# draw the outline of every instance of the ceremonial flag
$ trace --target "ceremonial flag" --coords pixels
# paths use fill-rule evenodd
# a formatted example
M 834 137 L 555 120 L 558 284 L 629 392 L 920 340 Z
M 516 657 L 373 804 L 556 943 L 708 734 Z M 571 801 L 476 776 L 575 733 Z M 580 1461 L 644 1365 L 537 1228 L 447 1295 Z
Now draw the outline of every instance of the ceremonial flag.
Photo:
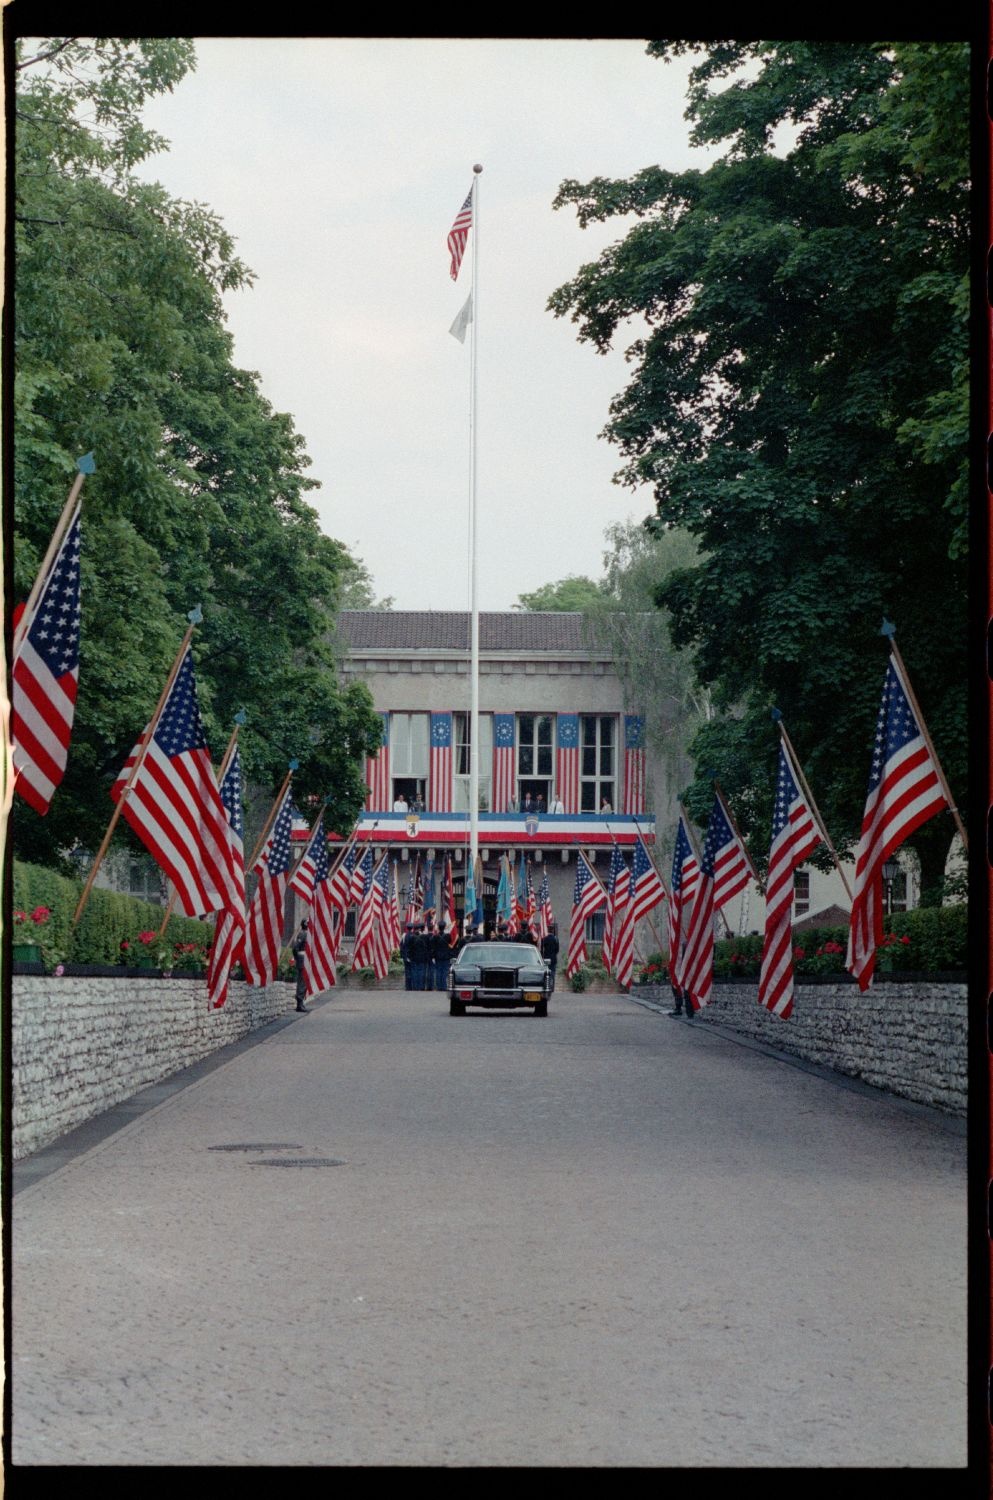
M 328 883 L 328 894 L 332 908 L 339 913 L 343 925 L 346 914 L 351 903 L 351 883 L 354 870 L 360 856 L 359 846 L 354 843 L 340 862 Z
M 500 870 L 496 898 L 496 917 L 498 925 L 503 924 L 509 924 L 513 912 L 512 878 L 509 874 L 509 863 L 505 854 L 500 859 Z
M 607 906 L 601 955 L 604 966 L 622 985 L 630 982 L 633 965 L 633 943 L 634 925 L 631 895 L 631 876 L 619 846 L 615 844 L 607 882 Z
M 430 713 L 430 748 L 428 802 L 428 811 L 439 812 L 450 812 L 452 805 L 452 713 Z
M 217 919 L 207 967 L 207 992 L 212 1008 L 221 1008 L 228 994 L 230 971 L 244 933 L 246 924 L 243 834 L 242 783 L 239 751 L 236 745 L 218 790 L 227 818 L 235 883 L 240 892 L 239 909 L 227 908 L 221 912 Z
M 253 868 L 258 875 L 258 882 L 249 911 L 241 961 L 247 984 L 254 986 L 266 986 L 276 979 L 281 948 L 285 898 L 290 862 L 290 839 L 293 815 L 291 786 L 287 786 L 269 838 Z
M 392 809 L 390 764 L 389 713 L 380 713 L 382 724 L 380 748 L 375 755 L 366 758 L 365 769 L 365 778 L 369 791 L 365 804 L 366 811 L 388 811 Z
M 645 791 L 646 779 L 644 737 L 644 718 L 633 715 L 625 715 L 624 724 L 625 730 L 624 785 L 622 808 L 625 814 L 636 815 L 643 813 L 645 808 Z
M 398 890 L 397 861 L 393 860 L 391 868 L 388 895 L 389 925 L 389 940 L 391 953 L 399 949 L 402 933 L 399 905 Z
M 670 980 L 677 986 L 681 986 L 681 973 L 682 944 L 694 898 L 699 874 L 699 863 L 691 845 L 683 814 L 679 817 L 671 874 L 670 899 L 667 911 L 667 930 Z
M 579 761 L 579 716 L 575 713 L 558 713 L 557 718 L 557 751 L 556 792 L 562 802 L 566 815 L 580 812 Z
M 460 342 L 464 344 L 467 331 L 472 319 L 472 298 L 471 293 L 450 327 L 448 332 Z
M 426 856 L 424 871 L 424 894 L 422 916 L 425 923 L 434 922 L 436 909 L 435 888 L 435 864 L 433 858 Z
M 515 716 L 508 713 L 495 713 L 493 717 L 493 750 L 492 773 L 493 791 L 492 806 L 495 813 L 509 812 L 514 795 L 515 777 Z
M 352 970 L 371 964 L 374 930 L 382 913 L 385 902 L 385 868 L 388 862 L 385 854 L 374 872 L 370 866 L 361 903 L 356 920 L 356 933 L 353 950 Z M 372 853 L 371 848 L 368 852 L 371 860 Z
M 528 912 L 528 883 L 527 862 L 522 854 L 517 882 L 514 915 L 517 929 L 530 926 Z
M 532 868 L 530 858 L 526 863 L 526 917 L 528 928 L 532 936 L 535 936 L 537 906 L 532 877 Z
M 457 279 L 472 222 L 472 187 L 455 219 L 447 238 L 447 243 L 451 258 L 450 273 L 452 280 Z
M 662 901 L 666 899 L 666 893 L 661 879 L 649 856 L 641 836 L 637 835 L 633 858 L 633 918 L 636 923 Z
M 313 998 L 336 985 L 336 960 L 344 923 L 344 915 L 337 902 L 330 873 L 330 859 L 326 838 L 322 837 L 314 847 L 314 884 L 309 913 L 305 968 L 306 998 Z
M 289 889 L 299 896 L 304 905 L 310 905 L 312 901 L 316 876 L 316 849 L 322 843 L 326 844 L 326 838 L 323 827 L 323 817 L 319 816 L 300 860 L 289 881 Z
M 349 904 L 358 906 L 368 890 L 374 865 L 374 859 L 372 847 L 368 845 L 357 861 L 352 871 L 349 892 Z
M 244 889 L 235 871 L 227 817 L 210 760 L 198 706 L 191 650 L 187 648 L 136 776 L 123 802 L 122 814 L 175 887 L 177 900 L 186 916 L 199 916 L 225 909 L 244 911 Z M 111 788 L 110 795 L 118 803 L 148 736 L 146 728 Z
M 467 859 L 464 893 L 464 926 L 475 927 L 476 894 L 474 876 L 471 859 Z
M 751 877 L 748 856 L 732 827 L 722 800 L 718 794 L 711 811 L 695 898 L 687 927 L 686 942 L 680 970 L 680 984 L 695 1011 L 709 1003 L 712 991 L 714 943 L 714 912 L 746 886 Z
M 855 883 L 846 966 L 856 978 L 863 992 L 871 985 L 875 964 L 875 952 L 883 937 L 883 863 L 915 829 L 950 805 L 943 791 L 939 771 L 911 704 L 909 689 L 896 658 L 890 656 L 877 723 L 868 790 L 856 860 Z
M 444 871 L 442 904 L 448 923 L 448 935 L 450 946 L 454 947 L 458 940 L 458 922 L 454 891 L 454 882 L 450 855 L 446 855 Z
M 788 1018 L 793 1008 L 792 924 L 795 870 L 822 841 L 814 815 L 799 787 L 784 744 L 780 747 L 766 894 L 765 931 L 757 1001 L 782 1019 Z
M 369 935 L 361 954 L 361 961 L 370 963 L 377 978 L 381 979 L 387 976 L 390 952 L 389 935 L 389 860 L 385 854 L 373 878 L 370 902 L 371 914 L 368 920 Z
M 408 924 L 415 924 L 421 921 L 423 894 L 419 853 L 414 863 L 411 867 L 408 882 L 405 919 Z
M 15 773 L 14 789 L 40 814 L 45 815 L 64 774 L 77 697 L 79 670 L 81 520 L 78 505 L 32 609 L 17 622 L 20 635 L 12 666 L 12 756 Z
M 567 976 L 572 978 L 586 958 L 587 954 L 585 934 L 585 920 L 601 907 L 606 899 L 606 894 L 581 851 L 577 850 L 577 867 L 573 901 L 570 918 L 569 955 L 565 970 Z
M 538 897 L 538 934 L 540 940 L 547 936 L 554 921 L 551 903 L 547 869 L 543 875 Z

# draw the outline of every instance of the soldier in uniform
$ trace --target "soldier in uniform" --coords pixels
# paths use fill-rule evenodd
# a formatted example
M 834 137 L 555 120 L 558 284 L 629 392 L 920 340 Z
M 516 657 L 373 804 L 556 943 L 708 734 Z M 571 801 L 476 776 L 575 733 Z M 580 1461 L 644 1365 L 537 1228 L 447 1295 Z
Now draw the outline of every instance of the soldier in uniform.
M 305 918 L 301 921 L 299 933 L 292 945 L 292 952 L 296 973 L 296 986 L 295 995 L 297 1012 L 310 1013 L 310 1008 L 305 1005 L 306 986 L 305 960 L 309 921 Z
M 412 923 L 406 923 L 405 931 L 401 941 L 399 950 L 401 959 L 403 963 L 405 981 L 404 988 L 408 991 L 413 989 L 410 955 L 410 945 L 412 937 Z
M 434 978 L 434 990 L 443 991 L 447 990 L 449 970 L 451 959 L 451 948 L 444 922 L 440 922 L 432 938 Z
M 550 977 L 550 989 L 554 991 L 558 955 L 560 946 L 557 934 L 557 924 L 552 923 L 548 933 L 541 941 L 540 948 L 541 956 L 549 963 Z
M 409 950 L 411 969 L 412 989 L 416 991 L 423 991 L 425 987 L 425 970 L 429 955 L 429 942 L 425 934 L 423 923 L 416 925 L 410 941 Z

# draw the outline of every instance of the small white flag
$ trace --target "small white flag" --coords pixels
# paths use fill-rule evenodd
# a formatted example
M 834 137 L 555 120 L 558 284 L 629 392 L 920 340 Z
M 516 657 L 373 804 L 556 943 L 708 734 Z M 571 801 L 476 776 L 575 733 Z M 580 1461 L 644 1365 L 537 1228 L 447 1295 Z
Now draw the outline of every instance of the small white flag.
M 471 292 L 464 305 L 453 322 L 449 331 L 460 343 L 464 343 L 469 324 L 472 320 L 472 297 Z

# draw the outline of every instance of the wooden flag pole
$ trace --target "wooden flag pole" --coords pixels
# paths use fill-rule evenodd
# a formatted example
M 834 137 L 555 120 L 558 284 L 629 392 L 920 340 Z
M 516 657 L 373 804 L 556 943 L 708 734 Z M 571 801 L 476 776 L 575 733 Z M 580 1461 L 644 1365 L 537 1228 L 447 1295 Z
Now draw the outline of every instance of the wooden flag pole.
M 328 805 L 327 799 L 319 811 L 309 838 L 298 862 L 298 866 L 307 857 Z M 292 946 L 302 929 L 302 917 L 291 938 L 281 951 L 280 961 L 281 963 L 286 953 Z
M 744 853 L 754 882 L 758 885 L 759 881 L 757 873 L 735 819 L 716 779 L 714 785 L 716 794 L 720 800 L 723 809 Z
M 786 748 L 791 764 L 797 775 L 818 825 L 823 840 L 830 853 L 850 903 L 854 899 L 839 858 L 831 840 L 810 788 L 807 782 L 781 717 L 777 721 L 781 736 Z
M 294 760 L 290 765 L 274 801 L 250 859 L 246 865 L 246 874 L 253 868 L 262 850 L 272 829 L 285 794 L 298 763 Z
M 222 783 L 234 752 L 241 723 L 244 722 L 244 715 L 239 713 L 220 766 L 216 772 L 216 780 L 219 786 Z M 162 925 L 159 931 L 159 939 L 164 938 L 168 923 L 172 915 L 176 902 L 176 891 L 173 887 L 166 907 Z
M 913 689 L 903 660 L 893 635 L 884 626 L 884 631 L 888 636 L 890 648 L 897 665 L 905 689 L 916 717 L 923 738 L 931 756 L 944 794 L 964 848 L 968 853 L 968 840 L 966 831 L 956 806 L 919 704 Z
M 99 849 L 76 908 L 71 925 L 74 930 L 86 906 L 97 873 L 109 846 L 111 838 L 131 787 L 144 762 L 165 703 L 170 693 L 183 661 L 195 627 L 203 617 L 198 605 L 190 614 L 190 622 L 157 704 L 132 770 L 117 802 L 106 833 Z
M 637 832 L 648 857 L 661 883 L 666 899 L 670 899 L 665 883 L 657 866 L 641 835 L 640 826 L 635 815 L 634 819 Z M 658 952 L 664 951 L 663 944 L 650 914 L 646 912 L 642 920 L 647 921 L 658 945 Z M 613 841 L 614 836 L 607 823 L 608 831 Z
M 25 606 L 14 633 L 12 656 L 16 658 L 28 628 L 35 605 L 48 579 L 52 563 L 69 527 L 83 483 L 88 473 L 94 472 L 93 456 L 91 452 L 76 461 L 78 472 L 74 480 Z
M 692 829 L 688 813 L 681 799 L 676 799 L 684 818 L 684 824 L 692 850 L 696 858 L 702 876 L 702 858 L 699 847 Z M 725 929 L 725 934 L 729 939 L 733 936 L 728 922 L 722 908 L 718 908 L 718 913 Z
M 653 866 L 658 876 L 667 900 L 671 899 L 670 891 L 666 885 L 664 878 L 652 851 L 648 847 L 642 834 L 638 820 L 636 815 L 634 818 L 636 830 L 644 848 L 646 854 Z

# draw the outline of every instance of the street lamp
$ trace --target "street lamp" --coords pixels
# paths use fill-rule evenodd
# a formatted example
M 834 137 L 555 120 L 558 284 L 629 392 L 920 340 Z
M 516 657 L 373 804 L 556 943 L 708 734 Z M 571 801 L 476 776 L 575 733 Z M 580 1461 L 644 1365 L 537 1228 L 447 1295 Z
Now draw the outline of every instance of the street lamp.
M 886 913 L 889 917 L 892 913 L 892 890 L 894 882 L 900 871 L 899 862 L 894 858 L 890 858 L 884 861 L 882 868 L 882 873 L 886 888 Z

